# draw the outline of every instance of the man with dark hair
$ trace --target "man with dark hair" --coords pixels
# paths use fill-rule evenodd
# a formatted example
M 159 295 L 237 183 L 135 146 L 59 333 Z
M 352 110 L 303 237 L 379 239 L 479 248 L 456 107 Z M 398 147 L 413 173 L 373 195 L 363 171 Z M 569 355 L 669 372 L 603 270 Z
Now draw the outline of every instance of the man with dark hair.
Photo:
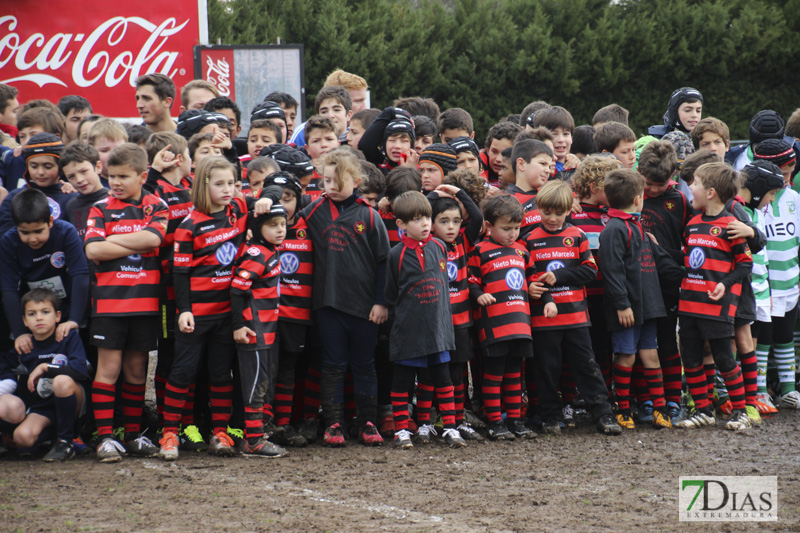
M 155 73 L 141 76 L 136 80 L 136 101 L 137 109 L 145 125 L 153 132 L 164 131 L 176 131 L 177 126 L 170 116 L 170 112 L 176 93 L 176 89 L 172 80 L 164 74 Z
M 78 129 L 82 120 L 93 112 L 90 102 L 84 97 L 77 95 L 68 95 L 63 97 L 58 101 L 57 106 L 65 118 L 66 126 L 65 138 L 64 140 L 65 144 L 78 139 Z

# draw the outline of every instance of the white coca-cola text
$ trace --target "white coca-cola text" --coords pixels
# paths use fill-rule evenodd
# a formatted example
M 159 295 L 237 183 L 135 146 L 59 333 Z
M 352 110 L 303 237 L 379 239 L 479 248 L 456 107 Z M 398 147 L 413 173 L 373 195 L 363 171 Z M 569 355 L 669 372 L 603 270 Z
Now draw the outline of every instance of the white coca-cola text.
M 205 79 L 215 85 L 216 85 L 219 91 L 222 96 L 230 96 L 230 82 L 229 78 L 230 74 L 230 67 L 228 62 L 224 58 L 220 58 L 216 63 L 210 56 L 206 58 L 207 69 Z M 216 79 L 214 76 L 216 73 Z

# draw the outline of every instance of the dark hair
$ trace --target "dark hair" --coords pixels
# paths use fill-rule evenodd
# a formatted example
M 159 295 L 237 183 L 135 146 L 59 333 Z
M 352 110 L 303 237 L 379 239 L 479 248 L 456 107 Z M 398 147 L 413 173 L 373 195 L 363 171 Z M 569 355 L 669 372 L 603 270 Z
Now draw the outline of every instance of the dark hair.
M 47 109 L 58 115 L 63 119 L 64 117 L 60 110 L 59 110 L 57 106 L 48 100 L 44 99 L 35 99 L 27 102 L 21 106 L 18 112 L 18 116 L 27 111 L 31 109 L 40 108 Z
M 299 108 L 299 103 L 294 97 L 287 93 L 278 91 L 273 91 L 267 95 L 264 99 L 264 101 L 272 101 L 277 103 L 283 107 L 290 108 L 294 107 L 295 108 Z M 238 115 L 237 120 L 238 122 Z
M 276 144 L 283 144 L 283 137 L 282 132 L 279 126 L 275 124 L 268 119 L 259 119 L 251 122 L 247 135 L 248 139 L 251 132 L 255 129 L 266 129 L 272 131 L 275 135 L 276 140 Z
M 19 116 L 17 126 L 19 130 L 34 126 L 40 126 L 45 132 L 55 134 L 63 138 L 65 133 L 66 127 L 63 115 L 59 112 L 45 107 L 34 107 L 22 112 Z
M 573 133 L 573 142 L 571 146 L 571 153 L 576 154 L 580 153 L 588 155 L 596 153 L 597 151 L 596 145 L 594 140 L 595 128 L 589 125 L 583 125 L 576 127 Z
M 499 219 L 506 218 L 514 223 L 521 222 L 523 217 L 523 209 L 520 203 L 513 195 L 503 194 L 489 198 L 484 202 L 482 207 L 484 220 L 493 226 Z
M 204 133 L 198 133 L 191 136 L 188 142 L 188 149 L 190 154 L 190 158 L 194 161 L 195 158 L 195 154 L 201 143 L 206 142 L 212 142 L 214 138 L 214 134 L 209 132 Z
M 408 191 L 420 191 L 422 188 L 421 174 L 418 169 L 409 167 L 398 166 L 388 173 L 386 183 L 386 197 L 391 202 L 402 194 Z
M 741 179 L 741 175 L 730 166 L 722 162 L 718 161 L 701 165 L 695 172 L 694 177 L 700 180 L 705 189 L 715 189 L 720 201 L 724 204 L 735 197 L 738 192 Z
M 503 121 L 505 122 L 500 122 L 494 125 L 490 128 L 485 141 L 484 148 L 489 151 L 493 140 L 509 139 L 512 143 L 516 137 L 523 129 L 522 127 L 511 122 Z
M 99 154 L 95 147 L 93 146 L 76 140 L 67 145 L 65 149 L 61 154 L 59 161 L 59 167 L 63 172 L 64 167 L 71 163 L 80 163 L 85 161 L 90 162 L 92 166 L 96 165 L 99 160 Z
M 531 129 L 525 129 L 516 136 L 513 143 L 514 145 L 525 139 L 535 140 L 544 142 L 549 140 L 551 143 L 554 142 L 554 137 L 551 131 L 544 127 L 539 127 Z
M 627 126 L 618 122 L 608 122 L 598 126 L 595 131 L 594 140 L 598 152 L 606 151 L 610 153 L 617 149 L 618 145 L 622 142 L 636 142 L 636 137 L 633 131 Z
M 518 124 L 521 116 L 520 114 L 514 113 L 515 114 L 510 114 L 505 117 L 502 121 L 507 121 L 511 122 L 515 124 Z
M 377 117 L 380 113 L 380 110 L 376 109 L 363 109 L 353 114 L 350 121 L 357 121 L 361 124 L 362 128 L 366 129 Z
M 53 307 L 55 311 L 58 311 L 60 306 L 60 301 L 56 293 L 51 290 L 42 288 L 37 288 L 31 290 L 23 295 L 20 304 L 24 314 L 26 306 L 30 303 L 50 303 Z
M 241 125 L 241 111 L 238 105 L 231 99 L 225 96 L 218 96 L 206 102 L 203 109 L 207 111 L 217 112 L 223 109 L 231 109 L 235 116 L 237 125 Z
M 395 198 L 392 204 L 392 209 L 393 213 L 397 219 L 407 223 L 413 220 L 416 216 L 430 217 L 432 212 L 430 203 L 426 197 L 420 191 L 408 191 Z
M 312 130 L 316 129 L 320 129 L 331 132 L 338 137 L 338 131 L 336 126 L 330 117 L 319 115 L 314 115 L 307 120 L 304 132 L 306 143 Z
M 156 154 L 170 144 L 170 151 L 175 154 L 183 156 L 188 147 L 187 141 L 184 137 L 173 132 L 162 131 L 151 134 L 146 144 L 145 149 L 149 163 L 153 163 Z
M 100 120 L 103 116 L 99 114 L 90 114 L 82 119 L 78 127 L 78 132 L 80 132 L 83 126 L 88 123 L 93 122 Z
M 641 175 L 637 172 L 631 169 L 624 168 L 610 171 L 605 177 L 603 188 L 610 208 L 621 209 L 627 208 L 633 204 L 635 197 L 643 194 L 644 186 L 644 181 Z
M 7 108 L 10 104 L 10 101 L 18 96 L 18 89 L 10 85 L 4 84 L 0 84 L 0 113 L 4 113 Z
M 151 74 L 146 74 L 139 77 L 135 80 L 135 85 L 137 89 L 144 85 L 148 85 L 152 86 L 157 97 L 161 100 L 168 98 L 175 99 L 176 88 L 174 83 L 170 77 L 160 73 L 153 73 Z
M 552 158 L 554 157 L 553 152 L 548 145 L 541 141 L 530 139 L 525 139 L 514 145 L 512 149 L 511 158 L 511 162 L 516 174 L 516 163 L 520 158 L 528 164 L 535 157 L 540 154 L 545 154 Z
M 411 116 L 425 116 L 435 123 L 440 115 L 440 110 L 438 105 L 432 98 L 414 97 L 409 97 L 407 98 L 401 98 L 394 101 L 393 106 L 406 110 Z
M 253 158 L 247 165 L 248 172 L 263 172 L 269 175 L 281 171 L 280 166 L 274 158 L 265 156 L 258 156 L 260 157 Z
M 425 135 L 431 135 L 435 143 L 439 133 L 437 128 L 435 122 L 426 116 L 422 115 L 418 115 L 413 117 L 415 128 L 415 135 L 417 139 Z
M 455 199 L 447 197 L 442 197 L 432 202 L 432 208 L 431 215 L 432 221 L 435 221 L 436 219 L 441 213 L 454 209 L 458 210 L 460 217 L 461 215 L 461 207 Z
M 487 194 L 487 183 L 474 169 L 458 169 L 449 173 L 444 180 L 444 184 L 453 185 L 466 192 L 476 205 L 481 205 Z
M 459 108 L 450 108 L 440 114 L 437 121 L 437 127 L 440 134 L 447 130 L 465 130 L 470 134 L 474 132 L 473 121 L 471 115 L 463 109 Z
M 706 132 L 710 132 L 719 136 L 728 145 L 730 141 L 730 132 L 728 126 L 722 121 L 714 117 L 705 117 L 697 123 L 690 133 L 691 140 L 696 150 L 700 148 L 699 144 L 703 136 Z
M 88 110 L 91 114 L 93 111 L 90 102 L 84 97 L 76 95 L 68 95 L 63 97 L 58 101 L 57 106 L 60 112 L 66 117 L 70 111 L 77 111 Z
M 125 123 L 123 125 L 128 135 L 128 141 L 137 144 L 146 143 L 148 139 L 153 132 L 148 128 L 140 124 L 135 124 Z
M 717 162 L 721 161 L 719 155 L 708 150 L 702 149 L 687 156 L 680 166 L 680 178 L 685 182 L 690 185 L 693 183 L 696 170 L 701 166 L 707 163 Z
M 342 86 L 333 85 L 324 87 L 318 92 L 315 98 L 315 110 L 318 114 L 320 106 L 324 100 L 333 98 L 344 107 L 348 113 L 352 108 L 352 101 L 348 91 Z
M 41 191 L 37 189 L 25 188 L 18 193 L 12 200 L 11 207 L 12 218 L 15 225 L 26 223 L 49 223 L 51 218 L 51 213 L 47 196 Z
M 107 167 L 116 166 L 121 166 L 125 165 L 129 166 L 137 173 L 141 174 L 148 171 L 148 157 L 146 152 L 139 145 L 127 142 L 112 149 L 106 162 Z
M 598 110 L 593 117 L 592 124 L 594 126 L 604 123 L 611 122 L 617 122 L 628 126 L 628 121 L 629 111 L 618 104 L 614 103 L 603 107 Z
M 545 109 L 552 107 L 551 105 L 546 102 L 539 100 L 541 101 L 536 101 L 529 104 L 524 108 L 520 115 L 519 121 L 519 125 L 523 127 L 527 124 L 528 117 L 532 115 L 540 110 Z
M 638 164 L 638 171 L 647 179 L 657 183 L 663 184 L 670 180 L 674 175 L 678 167 L 678 161 L 676 152 L 674 146 L 668 141 L 657 140 L 649 143 L 643 148 L 640 154 Z
M 543 126 L 551 130 L 558 128 L 567 129 L 571 134 L 574 130 L 574 119 L 568 110 L 560 106 L 554 106 L 536 112 L 533 121 L 532 127 Z
M 369 194 L 376 193 L 379 197 L 385 194 L 386 186 L 386 178 L 377 166 L 370 162 L 365 160 L 359 160 L 364 176 L 358 188 L 361 194 Z

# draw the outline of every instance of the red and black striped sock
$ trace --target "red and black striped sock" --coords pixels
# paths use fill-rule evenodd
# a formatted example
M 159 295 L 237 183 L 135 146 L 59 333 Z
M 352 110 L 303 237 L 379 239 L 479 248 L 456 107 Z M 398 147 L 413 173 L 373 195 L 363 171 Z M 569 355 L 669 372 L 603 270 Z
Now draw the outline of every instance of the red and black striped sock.
M 735 368 L 727 372 L 722 372 L 721 374 L 726 386 L 733 410 L 744 410 L 746 405 L 745 396 L 745 388 L 742 374 L 738 364 Z
M 715 387 L 715 378 L 716 368 L 714 362 L 709 364 L 704 364 L 703 369 L 706 380 L 708 397 L 712 398 L 714 393 Z
M 262 411 L 264 419 L 265 420 L 274 420 L 274 415 L 273 406 L 270 404 L 265 402 L 262 407 Z
M 250 444 L 255 444 L 264 436 L 263 410 L 263 406 L 256 404 L 252 404 L 249 406 L 244 406 L 244 435 Z
M 439 412 L 442 417 L 443 427 L 446 429 L 456 427 L 455 420 L 454 387 L 451 385 L 446 387 L 436 388 L 435 391 L 439 407 Z
M 181 417 L 181 424 L 184 428 L 194 424 L 194 417 L 195 395 L 196 384 L 192 383 L 189 387 L 186 395 Z
M 165 434 L 169 432 L 177 434 L 179 425 L 185 405 L 189 387 L 181 387 L 173 383 L 168 381 L 165 388 L 165 396 L 163 422 L 163 431 Z
M 744 384 L 747 405 L 755 405 L 757 391 L 758 387 L 757 385 L 758 371 L 757 356 L 755 351 L 741 354 L 739 357 Z
M 463 382 L 454 386 L 454 399 L 455 415 L 456 425 L 463 423 L 464 417 L 464 403 L 465 387 Z
M 661 367 L 666 401 L 680 404 L 681 400 L 682 386 L 682 365 L 679 352 L 664 358 L 661 362 Z
M 617 405 L 621 411 L 630 411 L 630 392 L 632 368 L 619 365 L 615 363 L 614 366 L 614 381 Z
M 431 418 L 431 409 L 433 401 L 434 391 L 434 386 L 419 379 L 417 386 L 417 399 L 416 420 L 419 425 L 430 424 Z
M 694 402 L 696 409 L 707 409 L 710 405 L 707 381 L 703 366 L 700 366 L 692 368 L 686 367 L 685 372 L 688 388 Z
M 321 380 L 321 371 L 310 366 L 307 370 L 304 386 L 305 391 L 304 396 L 304 418 L 318 420 L 321 404 L 320 386 Z
M 275 422 L 277 426 L 284 426 L 289 424 L 291 420 L 292 410 L 292 405 L 294 393 L 294 382 L 288 383 L 276 383 L 274 399 L 275 409 Z
M 94 381 L 92 384 L 92 402 L 96 426 L 99 438 L 110 437 L 113 433 L 114 410 L 115 398 L 115 385 Z
M 637 357 L 632 368 L 631 379 L 631 389 L 639 405 L 651 399 L 648 392 L 647 383 L 644 372 L 644 366 L 640 359 Z
M 121 401 L 125 441 L 128 441 L 137 438 L 141 428 L 141 421 L 144 405 L 144 401 L 146 388 L 146 384 L 133 384 L 123 381 L 121 389 Z
M 502 420 L 501 409 L 501 389 L 503 378 L 502 376 L 495 375 L 484 372 L 482 388 L 484 407 L 485 413 L 490 422 L 496 422 Z
M 665 405 L 663 376 L 660 368 L 644 368 L 644 373 L 647 383 L 649 395 L 653 403 L 653 407 L 656 409 L 662 409 Z
M 521 371 L 514 372 L 505 372 L 503 377 L 502 390 L 503 402 L 506 408 L 507 416 L 513 419 L 519 419 L 521 416 Z
M 209 397 L 210 403 L 213 434 L 222 431 L 226 432 L 230 420 L 233 401 L 233 383 L 229 383 L 218 385 L 209 385 Z
M 409 423 L 408 398 L 408 393 L 405 387 L 402 387 L 402 390 L 392 390 L 390 393 L 396 432 L 403 429 L 408 429 Z

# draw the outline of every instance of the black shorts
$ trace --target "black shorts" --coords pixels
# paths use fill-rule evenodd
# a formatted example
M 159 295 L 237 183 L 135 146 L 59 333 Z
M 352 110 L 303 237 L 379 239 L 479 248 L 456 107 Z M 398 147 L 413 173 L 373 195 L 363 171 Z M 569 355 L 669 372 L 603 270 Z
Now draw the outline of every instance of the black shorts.
M 278 336 L 280 347 L 280 353 L 302 353 L 306 345 L 307 333 L 309 328 L 307 324 L 303 324 L 279 320 L 278 323 Z
M 54 426 L 57 422 L 57 413 L 55 403 L 55 395 L 52 395 L 47 398 L 42 398 L 35 392 L 31 392 L 27 390 L 27 385 L 24 383 L 24 390 L 20 391 L 20 397 L 25 405 L 26 409 L 26 416 L 30 414 L 36 414 L 44 417 L 50 420 Z M 83 390 L 83 402 L 80 408 L 79 418 L 86 414 L 88 398 L 86 392 L 86 388 L 83 383 L 77 383 Z
M 186 344 L 207 344 L 211 342 L 222 344 L 234 344 L 232 321 L 230 315 L 219 318 L 199 318 L 195 317 L 195 327 L 193 333 L 184 333 L 176 328 L 175 335 L 176 341 Z
M 679 316 L 679 334 L 681 338 L 709 340 L 713 339 L 730 338 L 734 336 L 734 325 L 729 322 L 702 318 L 691 316 Z
M 531 338 L 518 338 L 495 343 L 483 348 L 483 353 L 485 357 L 502 357 L 507 356 L 521 358 L 533 358 L 533 346 Z
M 454 329 L 455 337 L 456 349 L 450 351 L 450 362 L 455 363 L 467 363 L 473 358 L 473 351 L 471 339 L 470 328 L 468 327 L 463 327 Z
M 156 315 L 147 315 L 145 316 L 114 317 L 96 316 L 92 318 L 90 329 L 90 345 L 113 350 L 125 350 L 149 352 L 157 349 L 157 341 L 160 335 L 160 317 Z

